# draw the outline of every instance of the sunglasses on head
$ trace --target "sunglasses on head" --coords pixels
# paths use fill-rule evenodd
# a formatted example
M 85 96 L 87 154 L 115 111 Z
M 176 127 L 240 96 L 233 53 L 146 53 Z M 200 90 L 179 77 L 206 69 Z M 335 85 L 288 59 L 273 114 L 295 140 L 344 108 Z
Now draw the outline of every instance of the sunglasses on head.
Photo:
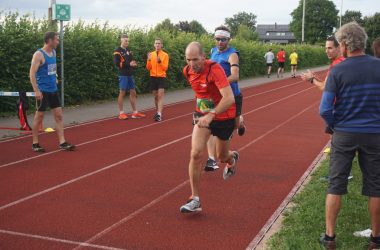
M 224 42 L 228 41 L 228 38 L 218 38 L 218 37 L 214 39 L 219 42 Z

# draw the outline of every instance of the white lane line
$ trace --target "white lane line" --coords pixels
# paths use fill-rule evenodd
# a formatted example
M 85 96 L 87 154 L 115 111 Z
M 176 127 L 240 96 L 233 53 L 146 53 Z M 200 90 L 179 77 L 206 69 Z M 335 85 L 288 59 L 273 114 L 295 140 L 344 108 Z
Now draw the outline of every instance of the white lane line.
M 109 169 L 120 164 L 127 162 L 131 160 L 145 155 L 149 153 L 153 152 L 170 145 L 183 140 L 187 138 L 191 137 L 191 134 L 185 136 L 167 143 L 144 152 L 128 158 L 117 162 L 92 172 L 86 174 L 65 182 L 44 190 L 25 197 L 15 201 L 7 204 L 0 207 L 0 211 L 7 208 L 23 202 L 39 196 L 49 192 L 65 186 L 91 176 Z M 313 88 L 313 87 L 300 91 L 279 100 L 275 101 L 270 104 L 265 105 L 265 107 L 278 103 L 280 100 L 282 101 L 290 98 L 296 95 L 304 92 Z M 259 107 L 244 114 L 249 114 L 260 110 L 264 107 Z
M 188 138 L 192 135 L 190 134 L 164 144 L 133 156 L 117 162 L 106 166 L 102 168 L 97 170 L 78 177 L 65 182 L 44 190 L 25 197 L 15 201 L 7 204 L 0 207 L 0 211 L 13 206 L 44 194 L 60 188 L 79 181 L 86 178 L 102 172 L 109 169 L 132 160 L 148 154 L 163 148 L 167 146 L 171 145 Z
M 322 158 L 324 154 L 324 149 L 329 146 L 330 142 L 328 142 L 310 165 L 303 175 L 298 181 L 276 210 L 267 221 L 256 236 L 254 238 L 247 247 L 246 250 L 253 250 L 257 248 L 257 247 L 264 238 L 266 234 L 271 228 L 286 208 L 293 198 L 297 193 L 305 181 L 311 174 L 315 168 L 316 168 L 318 163 Z
M 70 125 L 64 128 L 66 129 L 64 130 L 79 127 L 92 124 L 110 120 L 115 119 L 115 117 L 106 117 L 108 118 L 103 118 L 92 121 L 89 121 L 74 125 Z M 301 83 L 305 81 L 297 81 L 297 82 L 289 84 L 276 88 L 253 95 L 254 96 L 256 96 L 276 91 L 285 88 L 293 86 Z M 0 144 L 3 143 L 22 139 L 27 138 L 33 136 L 31 135 L 24 135 L 26 136 L 21 136 L 19 137 L 2 140 L 0 140 Z M 165 107 L 165 108 L 181 104 L 186 103 L 193 101 L 193 99 L 187 99 L 182 101 L 174 102 L 163 106 Z M 258 87 L 259 86 L 263 86 L 263 84 L 260 85 L 242 88 L 242 90 L 244 90 Z M 149 108 L 147 109 L 141 111 L 143 112 L 148 112 L 155 109 L 156 108 Z M 244 98 L 247 98 L 252 96 L 248 96 Z M 272 82 L 276 84 L 276 81 Z M 39 133 L 41 134 L 39 135 L 43 134 L 45 133 Z
M 125 249 L 110 247 L 101 245 L 86 243 L 69 240 L 56 238 L 32 234 L 24 233 L 0 229 L 0 233 L 16 236 L 18 236 L 36 239 L 40 240 L 51 241 L 55 242 L 68 244 L 72 245 L 76 245 L 80 244 L 84 247 L 89 247 L 98 249 L 113 250 L 123 250 Z
M 92 143 L 107 139 L 124 134 L 130 133 L 131 132 L 149 127 L 158 125 L 167 122 L 181 118 L 193 114 L 191 113 L 186 113 L 188 114 L 181 115 L 171 118 L 165 120 L 159 123 L 153 123 L 146 125 L 141 126 L 136 128 L 120 132 L 106 136 L 95 139 L 81 143 L 77 144 L 76 146 L 78 147 Z M 61 151 L 63 150 L 55 150 L 46 153 L 40 154 L 15 161 L 1 165 L 0 164 L 0 168 L 2 168 L 13 165 L 21 163 L 38 158 L 44 157 Z M 250 95 L 246 97 L 244 97 L 244 99 L 248 99 L 257 96 L 268 93 L 273 92 L 279 89 L 293 85 L 301 83 L 302 81 L 288 85 L 284 86 L 271 90 L 266 91 L 256 94 Z M 313 88 L 315 87 L 310 87 Z
M 106 234 L 110 232 L 138 215 L 159 202 L 170 195 L 183 187 L 189 183 L 189 180 L 186 180 L 174 188 L 170 190 L 164 194 L 158 197 L 142 207 L 115 223 L 95 235 L 89 239 L 84 242 L 86 243 L 90 243 L 102 237 Z M 316 105 L 319 101 L 312 104 L 306 108 L 302 110 L 285 121 L 276 126 L 252 141 L 239 148 L 238 151 L 242 151 L 254 144 L 275 131 L 301 115 L 308 111 Z M 74 250 L 80 249 L 83 245 L 79 244 Z
M 85 246 L 84 244 L 90 244 L 87 242 L 92 242 L 99 238 L 115 229 L 124 223 L 132 219 L 141 213 L 158 203 L 165 198 L 176 192 L 178 190 L 185 186 L 189 183 L 189 180 L 186 180 L 164 194 L 158 197 L 152 201 L 135 211 L 107 228 L 95 235 L 85 242 L 80 244 L 75 248 L 72 250 L 76 250 L 81 248 Z
M 113 134 L 106 136 L 87 141 L 81 143 L 76 145 L 76 147 L 78 147 L 96 142 L 107 139 L 124 134 L 126 134 L 142 129 L 150 127 L 168 122 L 177 119 L 187 116 L 189 116 L 193 113 L 188 113 L 186 114 L 167 119 L 159 123 L 153 123 L 146 125 L 145 125 L 131 129 Z M 59 149 L 60 150 L 56 150 L 26 158 L 12 162 L 1 165 L 0 164 L 0 168 L 2 168 L 13 165 L 21 163 L 38 158 L 44 157 L 53 154 L 63 151 Z

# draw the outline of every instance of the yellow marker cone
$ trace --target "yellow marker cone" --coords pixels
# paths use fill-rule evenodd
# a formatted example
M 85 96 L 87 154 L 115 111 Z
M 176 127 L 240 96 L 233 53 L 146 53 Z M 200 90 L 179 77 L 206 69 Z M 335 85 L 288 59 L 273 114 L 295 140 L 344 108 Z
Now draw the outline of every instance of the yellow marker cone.
M 326 147 L 324 151 L 324 153 L 328 153 L 327 154 L 331 152 L 331 148 L 330 147 Z
M 52 132 L 56 131 L 52 128 L 48 127 L 49 128 L 44 129 L 44 131 L 50 133 L 48 132 Z

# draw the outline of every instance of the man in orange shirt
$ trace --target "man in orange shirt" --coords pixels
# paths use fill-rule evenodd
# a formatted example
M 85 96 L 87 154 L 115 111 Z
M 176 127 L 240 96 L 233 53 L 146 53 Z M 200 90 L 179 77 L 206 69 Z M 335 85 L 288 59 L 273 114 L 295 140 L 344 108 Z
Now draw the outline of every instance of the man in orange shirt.
M 199 195 L 199 189 L 202 167 L 203 155 L 207 147 L 207 142 L 212 134 L 216 139 L 216 150 L 217 158 L 222 162 L 226 164 L 222 177 L 226 180 L 233 176 L 236 172 L 236 163 L 239 157 L 238 151 L 230 151 L 230 141 L 235 128 L 236 108 L 234 96 L 232 89 L 224 71 L 220 65 L 205 58 L 205 54 L 201 45 L 197 42 L 191 42 L 186 49 L 186 60 L 188 65 L 184 68 L 183 72 L 185 76 L 195 93 L 196 99 L 196 111 L 194 114 L 194 119 L 195 125 L 193 129 L 190 161 L 189 166 L 189 173 L 192 195 L 189 201 L 180 208 L 181 213 L 187 213 L 198 212 L 202 210 Z
M 276 55 L 279 67 L 277 73 L 277 78 L 279 78 L 281 73 L 281 78 L 283 77 L 285 61 L 286 57 L 285 52 L 283 48 L 281 48 L 279 52 L 276 54 L 278 55 Z
M 166 71 L 168 70 L 169 62 L 169 55 L 161 49 L 163 46 L 162 39 L 156 38 L 154 43 L 155 51 L 148 53 L 148 57 L 146 67 L 150 73 L 150 88 L 154 96 L 155 100 L 155 106 L 157 111 L 153 119 L 158 122 L 162 121 L 163 104 L 164 92 L 167 86 L 166 75 L 167 77 Z

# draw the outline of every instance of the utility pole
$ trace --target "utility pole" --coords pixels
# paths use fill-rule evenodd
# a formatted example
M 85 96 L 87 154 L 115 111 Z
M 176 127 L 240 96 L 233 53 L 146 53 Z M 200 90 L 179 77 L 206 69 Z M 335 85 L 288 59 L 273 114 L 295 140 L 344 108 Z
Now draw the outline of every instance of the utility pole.
M 304 43 L 304 30 L 305 26 L 304 28 L 305 24 L 305 0 L 303 0 L 303 8 L 302 23 L 302 43 Z

